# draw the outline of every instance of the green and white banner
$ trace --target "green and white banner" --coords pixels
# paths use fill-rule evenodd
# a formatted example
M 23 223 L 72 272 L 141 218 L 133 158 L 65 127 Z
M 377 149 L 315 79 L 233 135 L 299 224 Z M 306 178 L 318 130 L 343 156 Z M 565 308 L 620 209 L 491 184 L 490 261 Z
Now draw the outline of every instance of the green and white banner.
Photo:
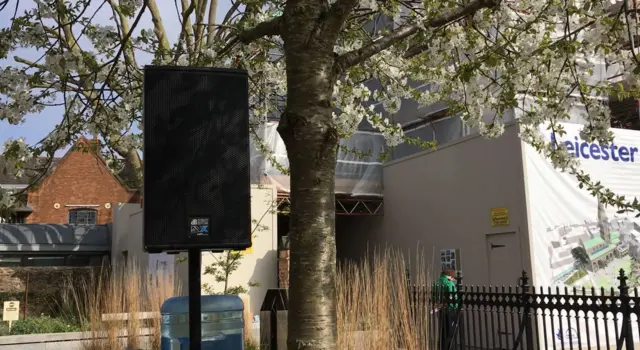
M 592 294 L 592 287 L 598 295 L 603 288 L 609 293 L 612 287 L 617 292 L 619 284 L 618 277 L 620 269 L 624 269 L 629 278 L 629 284 L 633 287 L 640 285 L 640 221 L 633 213 L 617 214 L 617 208 L 603 206 L 585 189 L 580 189 L 576 177 L 553 168 L 551 161 L 526 144 L 524 148 L 524 163 L 529 215 L 529 233 L 535 286 L 552 286 L 552 292 L 556 293 L 557 286 L 562 294 L 567 286 L 569 294 L 574 293 L 573 288 L 577 289 L 576 293 Z M 545 128 L 541 129 L 547 141 L 553 140 L 565 145 L 567 149 L 579 162 L 579 167 L 597 181 L 617 194 L 625 195 L 627 199 L 640 198 L 640 132 L 628 130 L 611 129 L 615 136 L 614 142 L 606 146 L 587 142 L 580 138 L 581 124 L 563 124 L 566 134 L 561 136 L 553 134 Z M 584 338 L 587 325 L 590 329 L 597 326 L 592 315 L 581 315 L 570 326 L 565 319 L 564 328 L 560 330 L 558 318 L 553 328 L 547 322 L 548 339 L 563 340 L 568 345 L 569 338 L 575 337 L 578 326 Z M 601 315 L 598 328 L 603 331 L 606 317 L 610 321 L 609 329 L 615 329 L 613 315 Z M 600 343 L 614 340 L 613 331 L 608 341 L 600 331 Z

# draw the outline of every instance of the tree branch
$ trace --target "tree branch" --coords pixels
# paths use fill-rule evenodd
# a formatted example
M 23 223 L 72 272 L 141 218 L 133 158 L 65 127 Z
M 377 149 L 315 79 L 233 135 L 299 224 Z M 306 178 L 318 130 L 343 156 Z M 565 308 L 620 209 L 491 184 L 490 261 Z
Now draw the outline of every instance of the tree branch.
M 227 24 L 233 16 L 234 14 L 238 9 L 240 5 L 240 1 L 235 1 L 232 6 L 225 15 L 225 17 L 224 18 L 220 24 L 223 25 Z M 216 33 L 216 38 L 217 40 L 220 36 L 220 31 L 219 29 Z
M 238 36 L 240 43 L 247 44 L 266 36 L 273 36 L 280 35 L 281 26 L 283 17 L 279 16 L 267 21 L 260 23 L 250 30 L 244 31 Z
M 38 68 L 44 70 L 46 70 L 45 66 L 39 63 L 29 60 L 23 58 L 18 56 L 14 56 L 14 59 L 16 62 L 24 64 L 28 66 L 28 68 Z
M 71 27 L 72 23 L 70 23 L 66 10 L 65 3 L 61 0 L 56 1 L 56 8 L 58 16 L 57 20 L 58 24 L 62 29 L 64 36 L 64 41 L 66 45 L 70 51 L 75 51 L 79 50 L 76 40 Z M 63 39 L 62 35 L 59 35 L 60 39 Z
M 233 4 L 229 10 L 222 21 L 221 25 L 226 25 L 231 19 L 240 6 L 240 1 L 237 1 L 233 2 L 232 0 Z M 215 40 L 220 40 L 222 37 L 223 32 L 224 34 L 224 27 L 219 27 L 216 31 Z
M 327 18 L 325 22 L 323 32 L 331 31 L 334 33 L 326 33 L 336 35 L 341 31 L 343 25 L 346 21 L 348 19 L 349 15 L 358 3 L 358 0 L 337 0 L 329 9 Z
M 215 30 L 215 26 L 214 26 L 216 18 L 216 14 L 217 10 L 218 2 L 217 0 L 211 0 L 208 17 L 207 40 L 207 45 L 212 45 L 214 41 Z
M 124 52 L 125 60 L 129 62 L 127 63 L 135 68 L 137 65 L 135 58 L 135 54 L 130 40 L 128 42 L 124 42 L 123 38 L 124 39 L 130 31 L 130 27 L 128 21 L 126 17 L 119 8 L 119 7 L 114 0 L 110 0 L 109 3 L 115 16 L 117 14 L 120 20 L 121 36 L 121 43 L 125 48 Z M 119 23 L 115 20 L 116 24 Z
M 424 43 L 414 46 L 410 47 L 404 54 L 404 58 L 410 58 L 417 55 L 421 53 L 425 50 L 428 49 L 429 45 L 428 43 Z
M 257 25 L 251 29 L 244 31 L 240 33 L 227 44 L 221 51 L 220 49 L 219 55 L 223 55 L 227 53 L 239 42 L 243 44 L 248 44 L 263 37 L 270 36 L 280 35 L 281 29 L 282 19 L 281 15 L 268 21 L 262 22 Z
M 167 38 L 166 32 L 164 28 L 162 19 L 157 5 L 155 0 L 147 0 L 147 6 L 149 9 L 152 17 L 152 21 L 154 25 L 154 31 L 158 40 L 159 49 L 161 56 L 166 56 L 170 49 L 170 45 Z
M 206 11 L 206 0 L 196 0 L 196 20 L 194 24 L 195 38 L 194 42 L 195 46 L 195 52 L 200 52 L 205 41 L 204 36 L 204 15 Z
M 361 48 L 346 53 L 338 57 L 336 61 L 336 69 L 341 72 L 348 68 L 361 63 L 378 53 L 394 45 L 418 32 L 422 26 L 415 24 L 403 26 L 391 33 Z M 434 18 L 428 22 L 427 26 L 434 28 L 441 27 L 469 16 L 484 8 L 495 8 L 499 6 L 501 0 L 475 0 L 468 4 L 445 13 L 439 17 Z
M 182 19 L 182 28 L 180 34 L 180 39 L 185 41 L 186 48 L 189 54 L 192 55 L 195 48 L 192 44 L 191 40 L 194 35 L 193 30 L 190 19 L 190 16 L 195 9 L 195 5 L 193 2 L 189 3 L 188 0 L 181 0 L 182 12 L 181 11 Z M 180 50 L 177 50 L 175 54 L 174 60 L 177 60 L 180 54 Z

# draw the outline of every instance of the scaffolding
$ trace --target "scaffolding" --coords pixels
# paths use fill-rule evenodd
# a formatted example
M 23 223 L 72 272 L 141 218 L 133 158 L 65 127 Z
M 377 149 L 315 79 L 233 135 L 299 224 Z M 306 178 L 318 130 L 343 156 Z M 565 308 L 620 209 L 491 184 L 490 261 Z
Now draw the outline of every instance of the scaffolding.
M 382 161 L 380 158 L 385 151 L 386 143 L 384 137 L 380 133 L 365 131 L 359 131 L 347 139 L 341 140 L 338 152 L 335 181 L 336 197 L 336 215 L 382 215 L 383 211 Z M 251 156 L 251 179 L 253 183 L 274 185 L 278 191 L 278 210 L 286 211 L 289 205 L 290 182 L 288 175 L 282 173 L 280 169 L 289 167 L 288 157 L 284 143 L 277 132 L 277 122 L 269 121 L 259 131 L 259 140 L 252 139 Z M 269 156 L 276 162 L 269 159 L 260 151 L 255 142 L 260 142 L 273 153 Z
M 363 197 L 359 198 L 355 197 L 341 196 L 337 195 L 335 200 L 337 216 L 384 216 L 384 203 L 382 197 Z M 277 206 L 278 211 L 285 213 L 289 211 L 290 202 L 289 193 L 278 193 Z

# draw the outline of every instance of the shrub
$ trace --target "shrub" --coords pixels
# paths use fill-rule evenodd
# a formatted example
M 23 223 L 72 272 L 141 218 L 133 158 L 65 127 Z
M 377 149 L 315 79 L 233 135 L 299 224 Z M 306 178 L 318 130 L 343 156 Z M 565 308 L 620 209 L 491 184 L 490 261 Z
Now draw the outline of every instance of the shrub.
M 338 329 L 338 349 L 345 350 L 365 349 L 370 350 L 386 350 L 391 349 L 420 350 L 429 349 L 429 309 L 426 298 L 420 298 L 412 303 L 409 298 L 409 292 L 406 277 L 407 265 L 402 254 L 389 248 L 382 251 L 377 251 L 372 254 L 372 258 L 365 258 L 359 263 L 349 263 L 339 266 L 336 282 Z M 415 285 L 426 286 L 431 280 L 426 261 L 418 254 L 417 263 L 412 272 L 412 281 Z
M 0 322 L 0 336 L 5 336 L 10 335 L 8 324 L 7 322 Z
M 136 349 L 142 348 L 159 349 L 161 318 L 159 314 L 161 305 L 166 299 L 178 295 L 181 286 L 172 279 L 162 277 L 153 282 L 145 270 L 141 270 L 136 263 L 130 262 L 123 267 L 119 267 L 78 283 L 66 285 L 62 303 L 69 314 L 78 319 L 83 330 L 89 332 L 91 338 L 83 344 L 83 349 L 88 350 L 108 349 L 113 350 Z M 150 312 L 159 315 L 147 321 L 138 319 L 133 317 L 128 320 L 102 321 L 103 314 L 133 314 L 142 312 Z M 139 331 L 144 328 L 151 328 L 150 341 L 149 345 L 144 343 Z M 127 337 L 122 338 L 124 329 Z
M 0 305 L 4 301 L 20 301 L 20 317 L 23 317 L 26 307 L 26 317 L 37 317 L 44 314 L 52 317 L 56 317 L 60 316 L 60 311 L 57 305 L 54 301 L 60 299 L 60 295 L 59 291 L 56 292 L 36 290 L 31 289 L 28 293 L 22 292 L 0 292 Z M 26 297 L 26 303 L 25 300 L 25 295 Z
M 13 300 L 20 302 L 20 308 L 21 318 L 25 312 L 27 317 L 33 316 L 36 317 L 44 314 L 53 317 L 57 317 L 62 316 L 59 301 L 61 297 L 61 289 L 63 289 L 65 284 L 76 284 L 75 282 L 89 279 L 92 275 L 100 273 L 100 267 L 15 267 L 10 269 L 7 281 L 10 289 L 0 292 L 0 302 Z
M 29 317 L 13 322 L 10 334 L 13 335 L 33 334 L 54 333 L 73 332 L 81 330 L 80 329 L 79 325 L 68 320 L 60 317 L 55 318 L 44 315 L 37 317 Z

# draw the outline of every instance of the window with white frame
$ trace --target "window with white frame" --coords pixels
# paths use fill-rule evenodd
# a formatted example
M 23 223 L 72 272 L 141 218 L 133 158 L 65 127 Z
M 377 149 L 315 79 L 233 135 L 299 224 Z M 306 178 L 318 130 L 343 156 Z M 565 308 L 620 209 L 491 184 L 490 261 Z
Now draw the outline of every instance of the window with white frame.
M 82 208 L 77 209 L 73 209 L 69 211 L 68 218 L 68 224 L 85 225 L 93 225 L 97 224 L 97 211 L 92 209 Z

